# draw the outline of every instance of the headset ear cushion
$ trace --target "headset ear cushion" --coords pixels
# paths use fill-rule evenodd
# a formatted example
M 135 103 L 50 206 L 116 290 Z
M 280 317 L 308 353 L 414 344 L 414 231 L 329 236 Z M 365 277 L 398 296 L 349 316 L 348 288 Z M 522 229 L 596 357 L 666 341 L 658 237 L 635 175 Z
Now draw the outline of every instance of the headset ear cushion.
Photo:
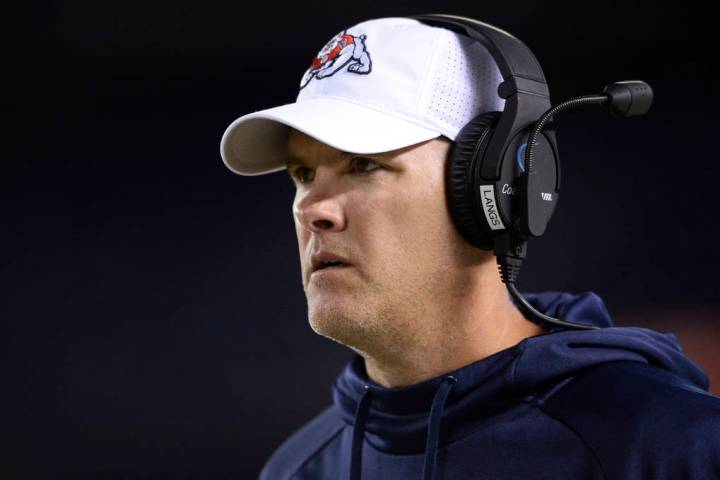
M 465 125 L 456 137 L 446 170 L 446 195 L 451 216 L 457 228 L 463 237 L 471 244 L 485 250 L 493 250 L 494 239 L 484 232 L 477 219 L 473 207 L 475 200 L 474 183 L 470 177 L 476 169 L 472 162 L 475 157 L 477 162 L 481 161 L 494 127 L 502 112 L 486 112 L 476 117 Z

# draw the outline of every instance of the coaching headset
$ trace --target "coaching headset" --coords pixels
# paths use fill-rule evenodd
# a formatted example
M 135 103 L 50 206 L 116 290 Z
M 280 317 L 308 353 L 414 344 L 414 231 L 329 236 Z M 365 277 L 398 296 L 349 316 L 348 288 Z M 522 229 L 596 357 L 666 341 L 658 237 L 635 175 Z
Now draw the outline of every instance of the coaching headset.
M 615 82 L 604 87 L 602 94 L 575 97 L 552 108 L 545 77 L 536 58 L 525 44 L 505 31 L 473 19 L 441 14 L 429 14 L 410 17 L 429 25 L 443 28 L 468 36 L 484 46 L 498 65 L 503 81 L 498 88 L 498 95 L 506 100 L 503 112 L 484 112 L 466 124 L 456 137 L 446 172 L 446 191 L 450 213 L 455 225 L 465 240 L 478 248 L 494 251 L 502 279 L 519 309 L 527 319 L 552 331 L 562 329 L 595 329 L 599 327 L 573 323 L 547 316 L 533 308 L 522 296 L 514 285 L 526 254 L 526 241 L 543 234 L 557 204 L 560 185 L 560 166 L 554 130 L 544 127 L 559 112 L 576 106 L 598 104 L 606 105 L 614 117 L 643 115 L 648 111 L 654 94 L 647 83 L 640 81 Z

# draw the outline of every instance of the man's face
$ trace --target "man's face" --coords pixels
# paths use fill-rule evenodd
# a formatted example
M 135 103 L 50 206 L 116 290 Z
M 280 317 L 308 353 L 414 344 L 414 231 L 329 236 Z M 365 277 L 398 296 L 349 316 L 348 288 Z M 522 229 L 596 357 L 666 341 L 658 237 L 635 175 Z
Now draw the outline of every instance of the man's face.
M 342 152 L 292 129 L 288 144 L 288 171 L 296 185 L 293 212 L 299 247 L 303 284 L 307 299 L 310 324 L 316 332 L 349 346 L 360 352 L 371 350 L 383 342 L 393 342 L 400 347 L 404 341 L 422 341 L 423 332 L 431 332 L 428 316 L 466 289 L 463 268 L 478 260 L 480 252 L 463 240 L 452 224 L 446 205 L 444 181 L 444 169 L 451 142 L 441 138 L 384 154 L 362 155 Z M 346 265 L 313 270 L 312 256 L 324 253 L 344 259 Z

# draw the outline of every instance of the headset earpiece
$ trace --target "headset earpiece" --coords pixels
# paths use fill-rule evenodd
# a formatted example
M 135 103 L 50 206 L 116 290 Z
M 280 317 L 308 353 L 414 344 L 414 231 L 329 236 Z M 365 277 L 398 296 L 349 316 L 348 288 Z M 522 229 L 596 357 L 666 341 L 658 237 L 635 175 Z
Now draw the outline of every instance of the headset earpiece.
M 521 207 L 530 192 L 526 192 L 522 175 L 525 171 L 523 154 L 529 131 L 521 131 L 510 143 L 499 164 L 499 178 L 486 179 L 481 176 L 483 163 L 493 160 L 486 157 L 486 150 L 502 112 L 486 112 L 474 118 L 458 134 L 449 159 L 446 174 L 446 195 L 451 216 L 459 232 L 472 245 L 485 250 L 493 250 L 496 236 L 511 233 L 517 238 L 530 238 L 542 233 L 554 210 L 558 197 L 560 176 L 556 150 L 554 132 L 549 128 L 535 139 L 535 181 L 530 204 L 537 222 L 535 235 L 524 234 L 520 229 L 520 215 L 527 215 Z
M 475 191 L 481 162 L 493 130 L 502 112 L 486 112 L 476 117 L 465 125 L 458 134 L 454 143 L 446 171 L 446 194 L 450 213 L 456 227 L 464 238 L 473 245 L 485 250 L 493 250 L 493 237 L 484 226 L 484 220 L 478 217 L 478 213 L 476 205 L 476 195 Z

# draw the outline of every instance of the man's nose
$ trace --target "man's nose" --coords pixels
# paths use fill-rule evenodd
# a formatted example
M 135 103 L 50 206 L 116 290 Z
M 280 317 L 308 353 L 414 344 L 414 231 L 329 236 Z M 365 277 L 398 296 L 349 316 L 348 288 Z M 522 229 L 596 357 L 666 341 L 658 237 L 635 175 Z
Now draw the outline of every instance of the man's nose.
M 295 205 L 294 213 L 299 223 L 306 229 L 315 233 L 340 231 L 345 228 L 345 218 L 339 195 L 331 185 L 322 185 L 318 182 L 313 182 L 314 184 Z

